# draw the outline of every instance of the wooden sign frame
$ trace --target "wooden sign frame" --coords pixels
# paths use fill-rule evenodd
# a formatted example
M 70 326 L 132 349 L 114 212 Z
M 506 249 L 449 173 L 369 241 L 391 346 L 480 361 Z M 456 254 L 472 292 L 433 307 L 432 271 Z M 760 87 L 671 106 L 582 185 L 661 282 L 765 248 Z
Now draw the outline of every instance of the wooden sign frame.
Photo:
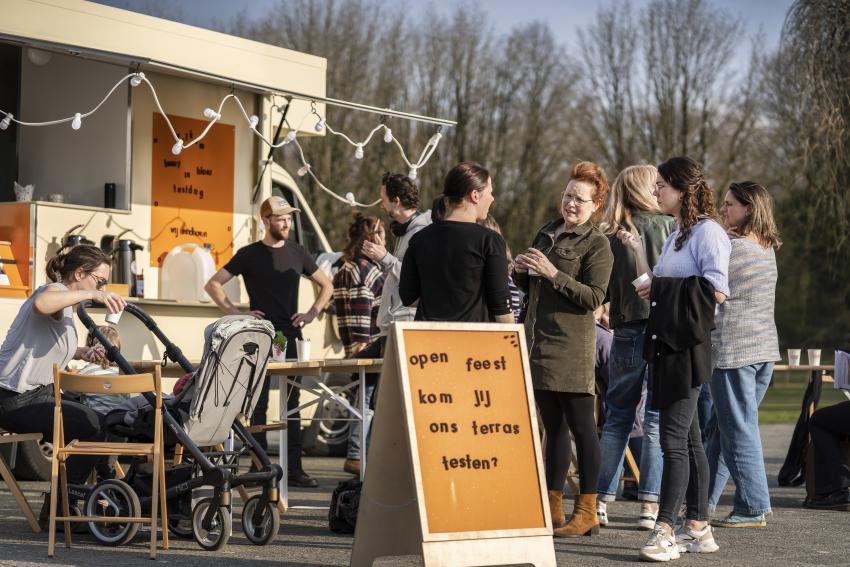
M 406 322 L 393 324 L 387 340 L 375 414 L 373 421 L 368 471 L 361 495 L 355 538 L 350 563 L 351 567 L 370 567 L 375 559 L 386 556 L 421 555 L 426 567 L 462 567 L 519 564 L 531 564 L 537 567 L 556 567 L 552 527 L 545 482 L 541 448 L 524 331 L 522 325 L 469 323 L 426 323 Z M 523 369 L 524 386 L 539 489 L 540 505 L 544 520 L 544 526 L 514 529 L 432 533 L 429 527 L 417 436 L 413 420 L 414 411 L 404 338 L 404 330 L 509 332 L 517 333 Z M 510 494 L 505 494 L 505 506 L 512 506 Z

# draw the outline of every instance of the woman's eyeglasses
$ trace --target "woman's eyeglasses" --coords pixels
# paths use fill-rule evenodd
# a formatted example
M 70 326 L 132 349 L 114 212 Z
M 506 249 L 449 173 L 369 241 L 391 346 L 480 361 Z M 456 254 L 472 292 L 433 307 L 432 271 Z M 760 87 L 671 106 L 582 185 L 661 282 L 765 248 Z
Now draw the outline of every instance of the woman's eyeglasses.
M 89 275 L 95 280 L 96 284 L 96 289 L 98 290 L 102 290 L 107 285 L 108 281 L 108 279 L 100 277 L 92 273 L 87 274 Z

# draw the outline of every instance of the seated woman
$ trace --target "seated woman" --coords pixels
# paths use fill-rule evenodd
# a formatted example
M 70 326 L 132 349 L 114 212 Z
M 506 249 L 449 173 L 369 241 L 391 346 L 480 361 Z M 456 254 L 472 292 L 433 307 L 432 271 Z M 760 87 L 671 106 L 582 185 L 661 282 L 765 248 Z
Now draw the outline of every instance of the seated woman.
M 46 441 L 52 442 L 54 422 L 53 364 L 64 369 L 72 359 L 94 360 L 102 358 L 102 350 L 92 347 L 77 347 L 78 339 L 74 321 L 74 307 L 82 301 L 89 300 L 104 304 L 112 314 L 124 309 L 126 301 L 118 295 L 103 291 L 110 275 L 110 258 L 96 246 L 78 245 L 51 259 L 46 268 L 48 277 L 54 282 L 40 287 L 24 302 L 0 348 L 0 427 L 10 432 L 23 433 L 40 432 Z M 94 441 L 103 439 L 100 416 L 89 407 L 74 401 L 63 399 L 61 403 L 67 439 Z M 101 457 L 74 456 L 67 465 L 69 483 L 83 483 L 95 464 L 106 461 Z

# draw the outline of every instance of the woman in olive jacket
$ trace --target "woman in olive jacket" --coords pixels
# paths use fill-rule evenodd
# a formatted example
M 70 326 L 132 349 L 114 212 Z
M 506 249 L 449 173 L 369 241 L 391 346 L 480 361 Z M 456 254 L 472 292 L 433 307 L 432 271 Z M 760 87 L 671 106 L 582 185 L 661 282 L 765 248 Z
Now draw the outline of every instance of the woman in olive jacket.
M 600 463 L 600 449 L 595 420 L 595 321 L 593 312 L 604 300 L 614 259 L 608 240 L 592 222 L 605 200 L 609 187 L 602 168 L 592 162 L 580 162 L 573 167 L 561 204 L 562 217 L 545 225 L 536 236 L 532 247 L 515 259 L 514 281 L 529 297 L 525 326 L 529 341 L 530 361 L 535 395 L 546 433 L 545 469 L 555 536 L 570 537 L 598 532 L 598 521 L 595 508 L 596 492 Z M 580 494 L 575 497 L 575 506 L 570 522 L 565 521 L 562 500 L 571 454 L 569 430 L 574 434 L 578 455 Z

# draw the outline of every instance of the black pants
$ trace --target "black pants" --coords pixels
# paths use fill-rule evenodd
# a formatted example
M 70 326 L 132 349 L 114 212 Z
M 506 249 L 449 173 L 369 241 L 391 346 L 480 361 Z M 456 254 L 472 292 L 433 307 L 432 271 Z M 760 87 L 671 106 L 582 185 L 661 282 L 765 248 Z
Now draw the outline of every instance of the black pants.
M 827 495 L 837 491 L 850 488 L 850 466 L 848 462 L 846 442 L 850 435 L 850 400 L 819 409 L 811 416 L 809 423 L 809 430 L 813 451 L 816 493 L 820 496 Z
M 582 494 L 596 494 L 600 465 L 601 453 L 594 415 L 595 395 L 535 390 L 535 398 L 538 405 L 546 434 L 546 445 L 544 457 L 545 476 L 548 490 L 563 490 L 570 466 L 571 455 L 570 430 L 576 442 L 579 477 L 579 487 Z
M 289 417 L 287 432 L 287 451 L 288 469 L 295 472 L 303 470 L 302 459 L 302 430 L 299 411 Z M 267 417 L 270 385 L 272 380 L 277 380 L 277 377 L 267 376 L 252 417 L 252 425 L 262 425 L 267 423 Z M 286 383 L 286 390 L 287 410 L 292 410 L 300 406 L 300 388 Z M 288 337 L 285 354 L 286 358 L 297 358 L 296 339 Z M 263 448 L 268 449 L 267 434 L 259 434 L 257 440 Z M 294 378 L 297 383 L 301 383 L 302 377 L 298 376 Z
M 701 387 L 691 388 L 688 397 L 674 402 L 667 407 L 659 410 L 660 442 L 663 454 L 663 468 L 658 519 L 673 527 L 683 501 L 687 498 L 687 509 L 686 518 L 693 520 L 708 520 L 709 465 L 702 444 L 697 408 Z
M 0 427 L 12 433 L 41 433 L 44 440 L 53 443 L 54 413 L 53 384 L 20 394 L 7 390 L 0 389 Z M 76 438 L 82 441 L 105 441 L 102 417 L 92 409 L 80 403 L 62 398 L 61 404 L 66 443 Z M 67 463 L 68 483 L 83 484 L 93 468 L 108 461 L 108 457 L 100 456 L 78 456 L 69 457 Z

